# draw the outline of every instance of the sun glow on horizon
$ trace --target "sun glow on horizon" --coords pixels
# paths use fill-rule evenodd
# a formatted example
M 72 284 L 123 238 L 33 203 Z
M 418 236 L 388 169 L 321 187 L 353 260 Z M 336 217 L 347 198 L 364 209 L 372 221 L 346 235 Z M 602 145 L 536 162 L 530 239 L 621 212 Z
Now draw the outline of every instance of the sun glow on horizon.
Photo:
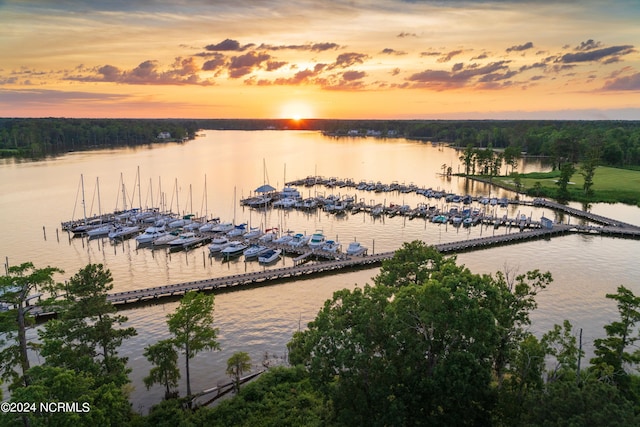
M 304 101 L 292 101 L 287 103 L 282 106 L 280 114 L 281 118 L 290 119 L 296 122 L 298 122 L 303 119 L 308 119 L 315 118 L 314 108 L 308 103 Z

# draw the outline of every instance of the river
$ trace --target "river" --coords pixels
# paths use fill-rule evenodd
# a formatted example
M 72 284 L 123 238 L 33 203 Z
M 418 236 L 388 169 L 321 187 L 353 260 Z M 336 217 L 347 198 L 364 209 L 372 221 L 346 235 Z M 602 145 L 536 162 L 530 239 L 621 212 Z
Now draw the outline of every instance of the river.
M 0 160 L 0 216 L 4 224 L 0 255 L 10 266 L 31 260 L 37 267 L 56 266 L 66 271 L 58 278 L 63 281 L 88 263 L 103 263 L 113 274 L 115 292 L 214 277 L 262 269 L 256 262 L 245 262 L 241 257 L 228 263 L 208 256 L 206 246 L 183 252 L 137 248 L 133 239 L 114 244 L 105 239 L 72 238 L 60 229 L 61 221 L 128 207 L 165 206 L 174 211 L 219 217 L 225 221 L 311 233 L 320 228 L 326 236 L 346 244 L 356 238 L 373 253 L 397 249 L 405 241 L 420 239 L 432 244 L 508 232 L 485 227 L 457 228 L 398 217 L 375 220 L 367 214 L 354 214 L 339 218 L 321 211 L 312 214 L 279 210 L 258 211 L 242 207 L 238 202 L 266 182 L 279 189 L 288 181 L 312 175 L 387 183 L 399 182 L 464 194 L 510 196 L 509 192 L 459 178 L 441 176 L 443 164 L 459 170 L 458 152 L 443 145 L 399 139 L 331 138 L 316 132 L 278 131 L 206 131 L 200 137 L 182 144 L 156 144 L 143 147 L 69 153 L 56 158 L 37 161 Z M 533 315 L 532 331 L 540 335 L 566 318 L 583 331 L 583 342 L 588 355 L 592 353 L 593 339 L 604 336 L 603 325 L 617 318 L 616 306 L 604 296 L 623 284 L 640 296 L 638 241 L 595 236 L 572 235 L 459 254 L 457 260 L 479 274 L 508 269 L 522 273 L 534 269 L 552 272 L 554 283 L 538 297 L 539 308 Z M 229 380 L 225 374 L 226 360 L 236 351 L 247 351 L 258 368 L 266 352 L 275 364 L 286 357 L 286 344 L 294 331 L 305 327 L 335 290 L 368 284 L 378 272 L 376 268 L 249 289 L 216 294 L 215 319 L 222 351 L 199 353 L 192 363 L 192 388 L 199 391 Z M 129 357 L 132 385 L 131 399 L 134 409 L 144 413 L 164 395 L 160 385 L 147 391 L 141 381 L 151 367 L 142 355 L 144 347 L 168 336 L 165 317 L 174 310 L 178 302 L 168 302 L 123 311 L 139 334 L 122 345 L 121 353 Z M 351 195 L 368 203 L 402 204 L 437 203 L 415 194 L 365 192 L 347 188 L 299 187 L 305 197 L 319 192 Z M 592 212 L 640 225 L 640 209 L 631 206 L 596 204 L 591 207 Z M 554 216 L 548 209 L 512 207 L 490 209 L 501 215 Z M 519 172 L 543 169 L 541 162 L 533 160 L 520 163 Z M 284 257 L 277 266 L 292 266 L 292 258 Z M 184 394 L 184 379 L 180 388 Z

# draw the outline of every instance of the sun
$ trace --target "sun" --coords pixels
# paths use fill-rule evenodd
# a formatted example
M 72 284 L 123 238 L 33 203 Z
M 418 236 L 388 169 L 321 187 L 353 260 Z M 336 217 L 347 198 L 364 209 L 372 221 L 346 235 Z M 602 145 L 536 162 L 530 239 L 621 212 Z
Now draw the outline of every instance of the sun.
M 282 118 L 290 119 L 296 122 L 298 122 L 304 119 L 314 118 L 314 110 L 312 106 L 308 102 L 304 101 L 299 101 L 297 100 L 288 102 L 282 105 L 280 115 L 281 119 Z

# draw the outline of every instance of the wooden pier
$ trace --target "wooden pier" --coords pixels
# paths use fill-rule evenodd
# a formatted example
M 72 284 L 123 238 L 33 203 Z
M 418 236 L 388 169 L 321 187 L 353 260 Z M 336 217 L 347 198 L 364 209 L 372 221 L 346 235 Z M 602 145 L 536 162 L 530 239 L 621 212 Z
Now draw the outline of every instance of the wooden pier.
M 136 290 L 112 293 L 107 296 L 107 300 L 117 306 L 125 307 L 146 302 L 184 295 L 188 291 L 213 291 L 248 286 L 257 286 L 309 277 L 324 274 L 330 274 L 357 268 L 369 268 L 393 257 L 395 251 L 370 255 L 350 256 L 343 254 L 337 259 L 304 264 L 298 262 L 292 267 L 285 267 L 261 271 L 195 281 L 159 286 Z M 640 227 L 632 226 L 625 227 L 617 226 L 609 226 L 603 227 L 561 224 L 556 224 L 551 228 L 527 229 L 521 231 L 453 242 L 436 244 L 434 248 L 445 254 L 484 249 L 495 246 L 519 243 L 535 239 L 548 238 L 574 233 L 584 233 L 625 238 L 640 239 Z M 43 312 L 38 306 L 32 306 L 31 314 L 37 317 L 45 317 L 55 313 Z M 308 252 L 296 258 L 300 260 L 313 256 L 315 252 Z

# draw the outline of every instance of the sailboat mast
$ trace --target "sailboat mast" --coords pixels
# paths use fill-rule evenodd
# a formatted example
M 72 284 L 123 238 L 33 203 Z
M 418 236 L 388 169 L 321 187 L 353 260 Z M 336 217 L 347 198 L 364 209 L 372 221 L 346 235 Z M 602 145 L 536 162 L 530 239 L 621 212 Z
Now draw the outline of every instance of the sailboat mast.
M 121 173 L 122 192 L 123 202 L 123 211 L 126 211 L 127 209 L 127 202 L 126 197 L 125 184 L 123 178 L 123 174 Z
M 142 210 L 141 194 L 140 175 L 140 169 L 138 165 L 137 170 L 137 177 L 138 189 L 139 205 L 141 212 Z
M 99 177 L 96 177 L 96 184 L 98 197 L 99 213 L 100 217 L 102 217 L 101 208 L 101 201 L 100 192 L 99 181 Z
M 206 175 L 205 173 L 204 189 L 205 193 L 204 198 L 205 196 L 205 220 L 207 220 L 208 216 L 208 203 L 207 186 L 207 182 Z
M 81 178 L 82 196 L 82 202 L 83 208 L 84 218 L 85 226 L 87 222 L 86 207 L 85 198 L 85 194 L 84 183 L 83 174 L 81 174 Z
M 180 215 L 180 211 L 178 197 L 178 187 L 177 178 L 175 179 L 176 197 L 176 208 L 178 212 L 178 215 Z

